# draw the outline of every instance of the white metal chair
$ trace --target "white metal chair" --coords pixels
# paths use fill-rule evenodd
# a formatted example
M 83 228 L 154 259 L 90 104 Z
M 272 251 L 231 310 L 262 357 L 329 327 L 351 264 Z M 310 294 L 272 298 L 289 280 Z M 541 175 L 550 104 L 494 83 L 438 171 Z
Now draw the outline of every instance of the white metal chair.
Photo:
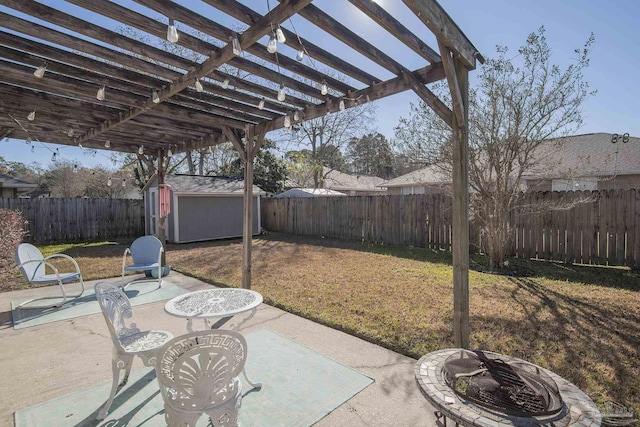
M 100 420 L 106 417 L 116 395 L 127 382 L 130 372 L 134 356 L 140 356 L 145 366 L 155 366 L 157 353 L 173 337 L 171 333 L 159 330 L 141 331 L 137 328 L 135 323 L 131 323 L 128 327 L 125 322 L 127 318 L 131 318 L 133 313 L 131 303 L 122 289 L 117 285 L 105 282 L 100 282 L 95 285 L 95 294 L 110 332 L 114 344 L 112 360 L 113 383 L 108 400 L 99 412 L 97 419 Z M 123 369 L 125 371 L 122 381 L 120 381 L 120 373 Z
M 156 270 L 158 279 L 158 287 L 162 287 L 162 256 L 164 249 L 160 240 L 154 236 L 149 235 L 140 237 L 135 240 L 130 247 L 125 250 L 122 262 L 122 277 L 124 280 L 125 271 L 145 271 Z M 130 254 L 134 264 L 126 265 L 127 259 L 127 254 Z M 126 288 L 128 284 L 123 287 Z
M 76 298 L 81 296 L 84 291 L 84 285 L 81 273 L 77 262 L 71 257 L 65 254 L 59 253 L 44 257 L 38 248 L 28 243 L 22 243 L 16 248 L 15 255 L 16 264 L 29 284 L 34 285 L 39 285 L 58 284 L 61 290 L 62 296 L 51 296 L 32 299 L 21 303 L 17 308 L 20 309 L 32 309 L 61 308 L 68 298 Z M 57 258 L 61 258 L 70 261 L 74 268 L 73 272 L 61 273 L 57 267 L 50 261 Z M 81 287 L 80 293 L 67 295 L 64 285 L 72 282 L 79 282 Z M 49 305 L 36 305 L 24 306 L 37 301 L 50 299 L 61 300 Z M 46 274 L 46 267 L 50 268 L 53 273 Z
M 238 414 L 242 401 L 242 384 L 238 376 L 244 367 L 247 353 L 247 344 L 243 336 L 237 332 L 226 330 L 210 330 L 190 333 L 170 340 L 158 355 L 158 362 L 155 368 L 165 406 L 165 420 L 169 427 L 194 427 L 202 415 L 206 413 L 209 417 L 213 426 L 239 426 Z

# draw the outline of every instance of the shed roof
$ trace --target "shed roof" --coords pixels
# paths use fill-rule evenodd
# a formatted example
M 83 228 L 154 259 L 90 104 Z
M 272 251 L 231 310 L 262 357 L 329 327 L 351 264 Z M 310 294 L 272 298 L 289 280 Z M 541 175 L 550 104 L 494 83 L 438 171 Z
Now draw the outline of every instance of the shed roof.
M 244 187 L 244 180 L 238 178 L 215 176 L 208 176 L 186 175 L 177 174 L 175 175 L 167 175 L 164 182 L 177 194 L 222 195 L 243 195 Z M 257 186 L 253 184 L 253 195 L 267 194 Z

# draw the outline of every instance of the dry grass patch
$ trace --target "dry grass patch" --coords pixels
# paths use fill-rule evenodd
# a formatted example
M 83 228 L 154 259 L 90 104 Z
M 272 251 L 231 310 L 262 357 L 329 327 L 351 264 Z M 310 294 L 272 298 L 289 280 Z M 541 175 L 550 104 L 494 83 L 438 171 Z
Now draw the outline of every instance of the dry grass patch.
M 530 277 L 508 277 L 477 271 L 470 271 L 471 344 L 473 348 L 486 349 L 523 358 L 552 370 L 577 385 L 599 403 L 609 400 L 627 403 L 640 412 L 640 273 L 622 269 L 574 266 L 551 263 L 515 260 L 521 271 L 531 271 Z M 268 303 L 342 330 L 416 358 L 431 350 L 452 347 L 452 271 L 450 255 L 444 252 L 279 235 L 254 239 L 253 258 L 253 288 L 263 294 Z M 211 283 L 236 287 L 241 285 L 241 242 L 236 240 L 167 246 L 167 261 L 174 269 Z M 121 257 L 126 245 L 104 245 L 67 248 L 65 252 L 77 259 L 86 279 L 117 276 L 120 272 Z

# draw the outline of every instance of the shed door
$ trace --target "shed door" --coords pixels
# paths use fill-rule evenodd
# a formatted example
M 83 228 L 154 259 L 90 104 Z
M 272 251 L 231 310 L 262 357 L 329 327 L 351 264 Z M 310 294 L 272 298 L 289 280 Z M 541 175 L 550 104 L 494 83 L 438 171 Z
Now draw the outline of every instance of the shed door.
M 149 210 L 150 212 L 149 221 L 150 235 L 157 235 L 157 214 L 158 202 L 157 198 L 158 198 L 157 188 L 151 188 L 150 191 L 150 198 Z

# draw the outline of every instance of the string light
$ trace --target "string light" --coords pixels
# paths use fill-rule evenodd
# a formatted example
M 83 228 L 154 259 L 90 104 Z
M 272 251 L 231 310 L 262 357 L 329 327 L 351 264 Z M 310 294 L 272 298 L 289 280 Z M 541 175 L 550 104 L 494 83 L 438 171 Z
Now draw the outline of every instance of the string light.
M 96 97 L 98 100 L 103 101 L 105 98 L 105 85 L 102 85 L 98 90 Z
M 296 56 L 296 60 L 301 62 L 302 61 L 303 61 L 305 53 L 303 47 L 301 47 L 299 51 L 298 51 Z
M 29 145 L 32 143 L 32 140 L 30 136 L 27 136 L 27 140 L 26 138 L 25 142 L 28 146 Z
M 291 120 L 288 114 L 284 118 L 284 124 L 285 128 L 290 128 L 291 124 Z
M 209 146 L 208 148 L 208 152 L 209 154 L 213 154 L 213 146 Z
M 283 44 L 286 42 L 286 38 L 283 31 L 280 26 L 278 26 L 275 32 L 276 37 L 278 42 Z
M 152 102 L 156 104 L 157 104 L 161 101 L 160 100 L 157 90 L 154 89 L 152 92 Z
M 75 132 L 73 128 L 70 128 L 67 133 L 67 136 L 71 138 L 72 137 L 73 137 Z
M 143 153 L 144 155 L 144 146 L 142 145 L 140 145 L 138 149 L 138 154 L 142 155 Z
M 106 148 L 110 148 L 111 145 L 110 140 L 106 140 L 104 144 L 105 149 Z
M 366 101 L 369 102 L 370 102 L 370 96 L 368 95 L 366 95 Z
M 199 79 L 195 79 L 195 88 L 197 92 L 202 92 L 204 89 Z
M 110 177 L 108 177 L 107 182 L 107 186 L 110 187 L 112 186 L 112 178 Z
M 126 179 L 123 178 L 122 181 L 122 188 L 125 188 L 126 186 Z
M 285 88 L 284 84 L 281 84 L 278 93 L 277 97 L 278 101 L 284 101 L 286 97 Z
M 51 159 L 52 162 L 56 162 L 57 160 L 58 153 L 59 151 L 57 147 L 55 152 L 53 152 Z
M 343 99 L 341 99 L 339 103 L 339 110 L 342 111 L 345 109 L 345 103 Z
M 321 88 L 320 91 L 322 95 L 327 95 L 328 91 L 328 87 L 326 82 L 324 79 L 321 84 Z
M 229 85 L 229 80 L 227 77 L 223 82 L 222 87 L 224 88 L 222 89 L 227 89 Z
M 167 157 L 171 158 L 173 154 L 170 146 L 167 152 Z
M 266 99 L 262 98 L 259 103 L 258 106 L 259 109 L 262 110 L 263 110 L 265 104 L 265 100 Z
M 36 111 L 34 110 L 28 114 L 27 119 L 30 121 L 34 121 L 36 115 Z
M 276 52 L 277 50 L 277 43 L 276 36 L 273 34 L 272 34 L 267 45 L 267 51 L 272 54 Z
M 78 172 L 78 168 L 77 164 L 74 164 L 73 167 L 72 172 L 75 174 L 79 173 Z
M 46 63 L 42 63 L 44 64 L 42 65 L 35 70 L 34 73 L 33 73 L 36 78 L 43 78 L 44 75 L 47 67 L 47 65 Z
M 300 114 L 298 110 L 297 109 L 294 113 L 293 118 L 295 122 L 296 120 L 296 122 L 300 120 Z
M 31 147 L 31 152 L 34 153 L 35 151 L 35 147 L 33 144 Z
M 172 43 L 177 43 L 179 38 L 176 26 L 175 25 L 173 18 L 169 18 L 169 23 L 167 31 L 167 40 Z
M 239 56 L 242 52 L 242 50 L 237 34 L 234 32 L 232 36 L 231 35 L 232 48 L 234 55 Z

